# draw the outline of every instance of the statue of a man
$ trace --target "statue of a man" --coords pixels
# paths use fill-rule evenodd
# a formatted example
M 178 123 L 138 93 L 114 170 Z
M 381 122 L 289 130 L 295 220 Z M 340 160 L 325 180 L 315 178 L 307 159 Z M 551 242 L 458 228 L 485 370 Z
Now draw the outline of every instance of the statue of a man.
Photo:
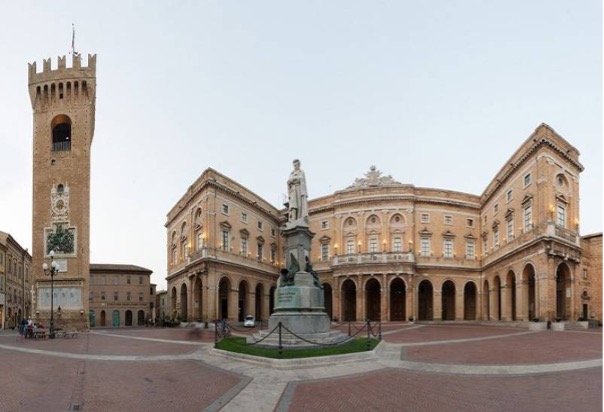
M 288 221 L 291 222 L 296 221 L 301 219 L 308 220 L 308 209 L 306 184 L 304 172 L 300 168 L 300 161 L 294 158 L 293 163 L 294 169 L 291 173 L 287 182 L 288 187 L 289 205 Z

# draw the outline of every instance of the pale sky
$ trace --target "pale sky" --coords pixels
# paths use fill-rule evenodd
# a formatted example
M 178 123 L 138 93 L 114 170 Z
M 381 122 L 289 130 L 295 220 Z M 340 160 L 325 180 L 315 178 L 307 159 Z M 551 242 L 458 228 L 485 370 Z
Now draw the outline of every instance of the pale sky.
M 205 168 L 211 167 L 237 181 L 279 208 L 293 157 L 301 159 L 311 199 L 343 189 L 374 166 L 402 183 L 481 194 L 500 168 L 541 122 L 547 123 L 581 152 L 581 235 L 602 232 L 602 5 L 600 0 L 414 1 L 90 1 L 0 1 L 0 118 L 5 126 L 0 129 L 0 230 L 10 233 L 22 246 L 31 249 L 32 165 L 32 112 L 27 89 L 27 63 L 50 57 L 69 54 L 74 23 L 76 51 L 97 54 L 96 128 L 92 148 L 91 213 L 91 262 L 134 264 L 151 269 L 158 290 L 166 288 L 166 214 Z

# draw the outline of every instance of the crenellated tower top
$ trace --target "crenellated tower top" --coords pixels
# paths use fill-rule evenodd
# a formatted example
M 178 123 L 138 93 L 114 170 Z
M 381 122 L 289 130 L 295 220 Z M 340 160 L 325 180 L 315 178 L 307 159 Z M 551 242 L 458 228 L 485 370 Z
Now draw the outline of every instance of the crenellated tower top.
M 37 62 L 29 63 L 28 72 L 28 83 L 31 102 L 33 110 L 49 110 L 56 109 L 57 104 L 64 106 L 83 104 L 94 104 L 96 87 L 96 55 L 88 54 L 88 66 L 82 66 L 81 56 L 75 53 L 72 57 L 72 67 L 66 67 L 67 56 L 58 56 L 57 68 L 53 70 L 51 58 L 43 59 L 43 72 L 37 72 Z

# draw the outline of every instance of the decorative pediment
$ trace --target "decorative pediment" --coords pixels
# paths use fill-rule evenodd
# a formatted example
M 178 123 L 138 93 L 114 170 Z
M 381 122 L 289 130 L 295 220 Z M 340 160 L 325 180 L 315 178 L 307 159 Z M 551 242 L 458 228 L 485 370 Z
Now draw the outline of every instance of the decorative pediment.
M 356 236 L 356 233 L 354 232 L 348 232 L 344 234 L 344 237 L 352 237 Z
M 385 176 L 381 176 L 381 171 L 377 170 L 376 166 L 372 165 L 367 173 L 365 173 L 365 178 L 356 178 L 353 184 L 347 187 L 348 189 L 353 188 L 371 187 L 388 186 L 398 186 L 403 184 L 394 180 L 391 175 Z
M 469 234 L 464 235 L 464 238 L 470 240 L 474 240 L 477 238 L 471 233 L 467 233 Z
M 556 200 L 565 204 L 568 204 L 569 202 L 567 198 L 562 194 L 558 194 L 557 196 L 556 194 Z
M 241 237 L 246 238 L 250 237 L 249 236 L 249 232 L 248 230 L 244 228 L 245 229 L 240 230 L 240 233 Z
M 320 244 L 329 244 L 331 240 L 331 238 L 327 236 L 324 236 L 319 239 Z
M 485 239 L 488 237 L 488 233 L 487 231 L 483 231 L 481 235 L 482 238 Z
M 423 227 L 425 228 L 418 233 L 422 236 L 430 236 L 432 235 L 432 231 L 431 233 L 427 228 L 428 227 Z
M 513 215 L 514 213 L 514 209 L 512 208 L 508 208 L 505 214 L 505 218 L 507 219 Z
M 400 229 L 395 229 L 391 231 L 391 233 L 396 234 L 404 234 L 404 232 Z
M 444 237 L 447 238 L 451 238 L 455 237 L 455 233 L 454 235 L 450 230 L 448 230 L 442 233 L 443 238 Z
M 493 230 L 494 229 L 498 227 L 500 222 L 498 221 L 500 220 L 495 220 L 492 225 Z
M 527 193 L 523 198 L 521 203 L 524 205 L 528 203 L 533 201 L 533 195 L 529 193 Z
M 264 237 L 260 236 L 259 235 L 256 239 L 259 244 L 263 244 L 265 241 Z
M 229 230 L 232 228 L 231 224 L 227 221 L 222 221 L 224 222 L 220 222 L 219 225 L 222 229 Z
M 367 234 L 372 235 L 378 235 L 380 232 L 375 229 L 372 229 L 367 231 Z

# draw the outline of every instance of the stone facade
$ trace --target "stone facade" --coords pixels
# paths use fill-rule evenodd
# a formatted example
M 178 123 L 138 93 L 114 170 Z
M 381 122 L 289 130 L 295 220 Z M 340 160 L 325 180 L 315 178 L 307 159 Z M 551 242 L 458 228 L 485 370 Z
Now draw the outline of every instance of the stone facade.
M 0 329 L 8 328 L 12 328 L 19 324 L 23 318 L 28 318 L 32 316 L 31 271 L 32 258 L 27 249 L 23 248 L 10 234 L 0 231 Z
M 33 113 L 33 196 L 32 237 L 32 270 L 36 292 L 35 299 L 36 319 L 48 325 L 50 316 L 50 281 L 41 268 L 44 263 L 50 264 L 49 251 L 54 250 L 60 272 L 54 277 L 55 307 L 61 306 L 61 321 L 69 327 L 84 330 L 88 328 L 88 316 L 81 316 L 89 311 L 89 237 L 90 215 L 90 157 L 95 121 L 96 69 L 96 55 L 88 57 L 88 67 L 82 66 L 79 55 L 73 55 L 72 67 L 67 67 L 65 56 L 59 58 L 55 70 L 51 66 L 51 59 L 44 60 L 42 72 L 37 72 L 36 62 L 29 64 L 29 91 Z
M 543 123 L 524 142 L 499 171 L 480 196 L 441 189 L 423 188 L 401 183 L 373 167 L 348 187 L 329 195 L 309 201 L 310 229 L 315 235 L 312 242 L 312 263 L 325 289 L 326 311 L 335 320 L 490 320 L 494 321 L 577 320 L 585 311 L 601 321 L 601 235 L 579 237 L 579 175 L 583 169 L 577 149 Z M 167 222 L 168 288 L 170 312 L 186 318 L 210 319 L 225 317 L 235 321 L 247 313 L 264 320 L 273 309 L 272 292 L 283 263 L 282 252 L 284 245 L 280 236 L 267 237 L 268 232 L 258 233 L 256 223 L 262 221 L 266 229 L 276 231 L 285 221 L 285 209 L 276 209 L 237 183 L 208 168 L 169 213 Z M 253 248 L 260 237 L 274 249 L 274 261 L 257 260 Z M 581 279 L 586 267 L 588 279 Z
M 153 320 L 155 308 L 155 285 L 150 283 L 151 270 L 133 265 L 107 264 L 91 264 L 90 269 L 89 322 L 91 327 L 110 327 L 143 326 Z

